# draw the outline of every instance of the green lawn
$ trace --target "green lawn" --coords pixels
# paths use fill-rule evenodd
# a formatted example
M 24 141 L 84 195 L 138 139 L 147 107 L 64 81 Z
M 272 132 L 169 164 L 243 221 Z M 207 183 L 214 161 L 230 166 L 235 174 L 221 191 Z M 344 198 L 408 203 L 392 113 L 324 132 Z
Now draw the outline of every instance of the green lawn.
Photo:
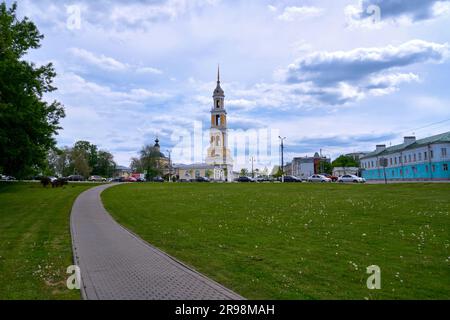
M 67 290 L 66 283 L 67 276 L 66 271 L 67 267 L 73 264 L 69 220 L 72 205 L 76 197 L 83 191 L 93 186 L 92 184 L 82 184 L 71 185 L 56 189 L 49 188 L 45 189 L 37 183 L 16 183 L 10 184 L 0 183 L 0 299 L 80 299 L 80 294 L 78 290 Z
M 131 229 L 151 243 L 246 297 L 256 299 L 450 299 L 450 184 L 349 185 L 273 184 L 129 184 L 108 189 L 101 195 L 106 207 L 118 222 Z M 377 265 L 381 268 L 381 290 L 367 290 L 366 266 Z

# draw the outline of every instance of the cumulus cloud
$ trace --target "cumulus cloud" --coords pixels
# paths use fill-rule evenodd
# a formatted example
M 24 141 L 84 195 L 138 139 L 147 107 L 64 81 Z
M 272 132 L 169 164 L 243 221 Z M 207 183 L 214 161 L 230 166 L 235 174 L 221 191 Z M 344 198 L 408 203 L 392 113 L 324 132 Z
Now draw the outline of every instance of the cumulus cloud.
M 285 72 L 285 81 L 290 84 L 304 84 L 297 92 L 304 94 L 308 94 L 318 97 L 320 101 L 336 104 L 340 104 L 348 101 L 361 99 L 368 94 L 379 95 L 387 94 L 397 90 L 400 84 L 420 80 L 417 74 L 400 72 L 396 71 L 416 64 L 433 62 L 438 63 L 444 61 L 449 55 L 449 45 L 417 40 L 413 40 L 397 46 L 390 45 L 385 47 L 361 48 L 348 51 L 324 52 L 315 52 L 299 59 L 289 66 Z
M 115 71 L 122 71 L 128 69 L 129 67 L 128 65 L 118 61 L 114 58 L 108 57 L 102 54 L 101 55 L 97 55 L 87 50 L 78 48 L 72 48 L 68 51 L 74 56 L 82 60 L 87 63 L 103 69 Z
M 74 73 L 67 73 L 60 75 L 57 79 L 57 85 L 60 91 L 64 92 L 64 94 L 69 94 L 77 96 L 80 95 L 85 96 L 87 100 L 98 99 L 103 99 L 109 103 L 113 103 L 118 105 L 125 104 L 132 102 L 141 102 L 154 99 L 166 99 L 170 98 L 170 94 L 163 92 L 156 92 L 141 88 L 134 88 L 127 91 L 116 91 L 105 85 L 98 84 L 87 80 L 80 76 Z
M 164 72 L 156 68 L 152 67 L 138 67 L 125 63 L 119 61 L 111 57 L 106 56 L 103 54 L 96 54 L 87 50 L 79 48 L 72 48 L 68 50 L 73 56 L 79 59 L 83 62 L 94 66 L 101 69 L 109 71 L 130 71 L 135 72 L 139 74 L 147 74 L 160 75 Z
M 390 45 L 385 47 L 361 48 L 348 51 L 322 52 L 316 52 L 299 59 L 288 67 L 287 74 L 287 81 L 291 83 L 295 83 L 307 81 L 311 81 L 319 85 L 324 85 L 333 84 L 344 81 L 354 82 L 366 78 L 371 75 L 384 71 L 408 66 L 419 63 L 434 62 L 440 62 L 447 58 L 449 53 L 449 48 L 448 44 L 441 44 L 419 40 L 413 40 L 397 46 Z
M 351 25 L 374 26 L 378 26 L 375 24 L 367 23 L 373 20 L 375 12 L 379 10 L 381 21 L 378 22 L 385 22 L 389 21 L 413 23 L 419 21 L 434 19 L 448 13 L 450 8 L 450 0 L 361 0 L 358 5 L 350 5 L 345 9 Z
M 312 17 L 316 17 L 322 15 L 324 9 L 320 8 L 311 6 L 301 6 L 303 7 L 289 6 L 291 7 L 286 7 L 283 12 L 283 13 L 278 16 L 278 19 L 285 21 L 303 20 L 304 19 Z

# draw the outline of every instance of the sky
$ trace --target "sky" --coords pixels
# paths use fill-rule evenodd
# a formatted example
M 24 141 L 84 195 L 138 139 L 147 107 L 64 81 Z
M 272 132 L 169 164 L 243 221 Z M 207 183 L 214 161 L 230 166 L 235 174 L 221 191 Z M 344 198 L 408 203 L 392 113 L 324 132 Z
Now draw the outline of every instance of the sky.
M 268 129 L 285 137 L 285 159 L 313 154 L 322 150 L 323 154 L 334 158 L 343 153 L 374 150 L 376 144 L 394 145 L 402 142 L 404 135 L 415 135 L 419 138 L 450 131 L 450 46 L 450 1 L 420 0 L 338 0 L 334 1 L 288 0 L 182 0 L 80 1 L 18 0 L 19 15 L 31 18 L 45 36 L 41 48 L 30 53 L 26 58 L 38 64 L 53 62 L 57 73 L 55 84 L 59 90 L 45 97 L 49 100 L 58 99 L 65 107 L 66 115 L 57 138 L 58 146 L 69 146 L 79 140 L 87 140 L 113 153 L 118 164 L 126 166 L 145 144 L 152 144 L 157 136 L 161 141 L 161 151 L 174 150 L 180 143 L 180 136 L 193 130 L 195 121 L 202 123 L 207 145 L 212 93 L 216 85 L 217 64 L 220 64 L 221 78 L 230 129 L 245 131 Z M 173 162 L 188 163 L 192 160 L 182 153 L 173 152 Z

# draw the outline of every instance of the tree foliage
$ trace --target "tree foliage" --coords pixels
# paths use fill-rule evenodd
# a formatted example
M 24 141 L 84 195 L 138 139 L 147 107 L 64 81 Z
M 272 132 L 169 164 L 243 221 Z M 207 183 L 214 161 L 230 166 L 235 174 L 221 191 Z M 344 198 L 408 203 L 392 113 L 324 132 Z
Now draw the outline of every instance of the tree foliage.
M 160 151 L 153 146 L 147 145 L 142 148 L 140 154 L 140 158 L 139 160 L 142 168 L 146 173 L 146 179 L 149 180 L 162 175 L 163 171 L 162 165 L 160 162 Z
M 359 164 L 353 157 L 349 156 L 342 155 L 332 162 L 332 164 L 333 168 L 340 167 L 359 167 Z
M 116 165 L 112 154 L 107 151 L 99 150 L 97 146 L 85 141 L 79 141 L 71 148 L 65 147 L 62 149 L 53 148 L 48 154 L 47 160 L 48 164 L 48 170 L 44 175 L 68 176 L 69 175 L 78 174 L 87 177 L 90 175 L 97 175 L 105 177 L 109 177 L 113 176 Z
M 38 67 L 34 63 L 26 61 L 22 58 L 32 49 L 38 49 L 43 38 L 35 24 L 26 18 L 19 20 L 16 14 L 17 5 L 13 4 L 9 9 L 3 1 L 0 5 L 0 169 L 6 174 L 22 177 L 36 169 L 45 167 L 45 160 L 48 152 L 55 144 L 54 136 L 60 128 L 59 122 L 65 115 L 63 106 L 57 100 L 50 103 L 44 101 L 44 95 L 57 90 L 53 85 L 53 80 L 56 75 L 52 63 Z

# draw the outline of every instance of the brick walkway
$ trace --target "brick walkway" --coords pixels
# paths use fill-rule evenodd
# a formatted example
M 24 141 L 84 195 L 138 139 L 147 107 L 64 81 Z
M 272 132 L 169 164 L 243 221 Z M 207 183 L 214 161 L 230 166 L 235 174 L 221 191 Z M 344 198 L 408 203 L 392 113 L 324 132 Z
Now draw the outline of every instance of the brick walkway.
M 71 227 L 73 250 L 76 263 L 81 269 L 82 285 L 82 295 L 84 299 L 121 300 L 131 299 L 140 300 L 227 300 L 242 299 L 242 297 L 195 271 L 144 241 L 114 221 L 104 208 L 100 199 L 100 192 L 113 185 L 103 185 L 89 190 L 81 194 L 76 200 L 72 209 L 71 218 Z

